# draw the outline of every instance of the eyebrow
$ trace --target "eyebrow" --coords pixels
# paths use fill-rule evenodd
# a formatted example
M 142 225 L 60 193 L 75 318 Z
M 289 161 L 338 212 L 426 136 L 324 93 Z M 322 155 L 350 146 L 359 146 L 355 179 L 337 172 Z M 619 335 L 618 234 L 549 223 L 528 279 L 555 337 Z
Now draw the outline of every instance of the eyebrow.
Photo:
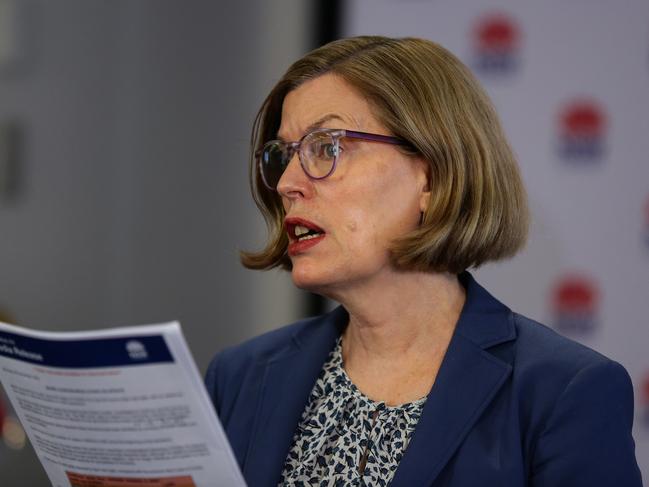
M 335 119 L 344 122 L 344 119 L 340 116 L 334 113 L 330 113 L 325 115 L 314 122 L 308 126 L 306 128 L 303 134 L 309 133 L 314 130 L 322 127 L 326 123 L 330 121 Z M 286 139 L 278 133 L 277 136 L 279 140 L 286 142 Z

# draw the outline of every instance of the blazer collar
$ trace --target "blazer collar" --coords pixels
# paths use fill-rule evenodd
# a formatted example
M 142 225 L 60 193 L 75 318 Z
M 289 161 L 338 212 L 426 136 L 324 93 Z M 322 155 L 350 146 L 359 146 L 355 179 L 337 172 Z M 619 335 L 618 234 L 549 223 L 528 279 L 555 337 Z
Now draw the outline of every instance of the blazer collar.
M 491 295 L 488 291 L 478 284 L 469 272 L 463 272 L 458 276 L 461 283 L 466 289 L 466 300 L 456 327 L 455 334 L 461 335 L 481 348 L 485 349 L 515 339 L 516 333 L 511 310 Z
M 408 487 L 414 485 L 430 485 L 450 458 L 511 372 L 511 366 L 485 350 L 490 347 L 515 339 L 516 335 L 511 311 L 480 286 L 466 271 L 458 277 L 466 290 L 466 300 L 452 339 L 414 434 L 391 483 L 392 487 Z M 250 486 L 277 486 L 295 431 L 308 401 L 309 395 L 325 361 L 348 322 L 348 315 L 341 306 L 328 314 L 314 319 L 311 325 L 303 326 L 293 335 L 291 344 L 266 359 L 260 402 L 255 420 L 251 442 L 244 464 L 244 475 Z

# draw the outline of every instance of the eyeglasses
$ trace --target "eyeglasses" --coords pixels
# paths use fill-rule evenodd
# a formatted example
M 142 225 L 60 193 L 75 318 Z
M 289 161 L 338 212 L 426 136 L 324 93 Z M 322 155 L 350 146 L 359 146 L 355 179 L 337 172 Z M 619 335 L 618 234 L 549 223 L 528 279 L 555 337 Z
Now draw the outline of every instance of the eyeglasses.
M 298 142 L 286 142 L 279 140 L 271 140 L 255 153 L 258 163 L 260 174 L 264 185 L 271 190 L 277 190 L 277 186 L 280 179 L 296 151 L 302 168 L 309 178 L 319 180 L 329 177 L 335 170 L 341 152 L 340 139 L 347 138 L 398 145 L 409 145 L 406 141 L 397 137 L 340 129 L 318 129 L 306 134 Z

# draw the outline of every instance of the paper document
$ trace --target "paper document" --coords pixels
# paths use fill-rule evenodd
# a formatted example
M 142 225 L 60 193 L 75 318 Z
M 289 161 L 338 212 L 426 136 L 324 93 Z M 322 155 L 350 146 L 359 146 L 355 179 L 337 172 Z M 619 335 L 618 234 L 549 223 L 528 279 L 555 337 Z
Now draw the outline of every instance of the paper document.
M 40 332 L 0 323 L 0 380 L 54 487 L 240 487 L 245 483 L 178 324 L 174 323 L 84 332 Z

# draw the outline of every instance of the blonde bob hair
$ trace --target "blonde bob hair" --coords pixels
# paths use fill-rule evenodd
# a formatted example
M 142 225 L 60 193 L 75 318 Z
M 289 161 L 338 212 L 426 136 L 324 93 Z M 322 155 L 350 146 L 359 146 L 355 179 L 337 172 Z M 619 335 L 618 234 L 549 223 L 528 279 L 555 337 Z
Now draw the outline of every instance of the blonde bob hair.
M 459 273 L 468 268 L 514 255 L 525 243 L 528 226 L 526 195 L 515 159 L 490 100 L 466 66 L 440 45 L 424 39 L 363 36 L 334 41 L 310 52 L 293 64 L 275 86 L 263 103 L 254 122 L 251 141 L 250 183 L 253 196 L 267 223 L 269 235 L 266 247 L 258 252 L 241 252 L 242 265 L 252 269 L 292 268 L 287 254 L 288 236 L 283 227 L 284 211 L 279 194 L 266 188 L 261 180 L 254 154 L 266 141 L 276 138 L 280 126 L 283 101 L 287 94 L 305 82 L 327 73 L 335 73 L 368 100 L 378 120 L 393 134 L 409 142 L 416 155 L 428 162 L 431 194 L 430 203 L 418 228 L 392 243 L 390 250 L 394 266 L 404 269 Z

